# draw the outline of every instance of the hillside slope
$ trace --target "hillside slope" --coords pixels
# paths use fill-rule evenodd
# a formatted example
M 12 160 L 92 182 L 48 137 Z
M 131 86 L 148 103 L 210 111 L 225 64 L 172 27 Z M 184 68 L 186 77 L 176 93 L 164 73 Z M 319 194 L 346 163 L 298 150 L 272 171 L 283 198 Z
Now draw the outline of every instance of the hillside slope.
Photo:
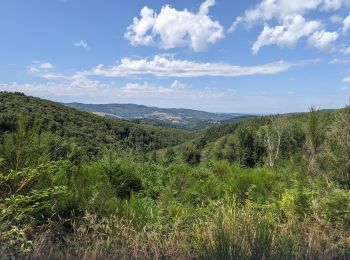
M 176 145 L 191 139 L 194 135 L 185 131 L 176 129 L 170 129 L 162 127 L 138 124 L 126 120 L 112 119 L 107 118 L 70 108 L 58 103 L 33 97 L 26 96 L 20 93 L 0 93 L 0 137 L 4 132 L 12 130 L 16 128 L 16 123 L 20 114 L 23 114 L 32 125 L 35 119 L 40 121 L 40 126 L 42 131 L 48 131 L 56 134 L 76 144 L 84 149 L 89 155 L 93 156 L 101 153 L 104 149 L 111 148 L 126 148 L 139 149 L 144 151 L 148 151 L 166 147 Z

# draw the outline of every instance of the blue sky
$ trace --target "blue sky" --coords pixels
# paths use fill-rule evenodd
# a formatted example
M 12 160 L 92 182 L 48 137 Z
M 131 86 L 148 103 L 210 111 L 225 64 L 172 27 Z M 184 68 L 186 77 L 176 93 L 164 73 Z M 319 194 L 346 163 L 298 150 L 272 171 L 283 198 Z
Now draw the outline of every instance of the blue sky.
M 16 91 L 62 102 L 107 103 L 132 103 L 166 107 L 183 107 L 217 112 L 274 113 L 305 111 L 313 105 L 323 108 L 334 108 L 343 106 L 349 102 L 350 92 L 350 0 L 251 0 L 243 1 L 221 0 L 180 0 L 158 1 L 134 0 L 126 1 L 104 0 L 1 0 L 0 8 L 0 90 Z

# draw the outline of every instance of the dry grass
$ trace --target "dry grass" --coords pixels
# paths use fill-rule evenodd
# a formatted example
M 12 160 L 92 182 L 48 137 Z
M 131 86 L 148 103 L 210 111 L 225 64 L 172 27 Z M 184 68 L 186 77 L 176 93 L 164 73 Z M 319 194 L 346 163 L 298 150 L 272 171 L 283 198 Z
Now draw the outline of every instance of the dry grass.
M 293 218 L 288 218 L 277 221 L 269 214 L 265 214 L 247 206 L 239 209 L 232 205 L 218 205 L 213 215 L 188 227 L 174 224 L 170 227 L 156 226 L 146 226 L 140 229 L 136 229 L 126 222 L 117 218 L 97 219 L 95 215 L 86 215 L 82 225 L 71 224 L 74 232 L 58 241 L 52 239 L 52 233 L 46 233 L 34 245 L 35 250 L 30 257 L 34 259 L 313 259 L 350 259 L 349 231 L 340 226 L 334 226 L 321 218 L 312 216 L 301 221 Z

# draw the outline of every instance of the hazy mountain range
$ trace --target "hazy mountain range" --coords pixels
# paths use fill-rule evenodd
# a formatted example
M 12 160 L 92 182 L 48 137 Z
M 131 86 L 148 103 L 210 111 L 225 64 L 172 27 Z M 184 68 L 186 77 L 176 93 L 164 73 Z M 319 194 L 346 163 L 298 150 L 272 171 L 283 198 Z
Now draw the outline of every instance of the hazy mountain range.
M 67 106 L 103 116 L 120 118 L 145 122 L 160 124 L 178 128 L 181 128 L 189 130 L 201 130 L 228 120 L 232 121 L 245 119 L 253 116 L 251 115 L 236 113 L 214 113 L 189 109 L 169 108 L 150 107 L 142 105 L 130 104 L 94 104 L 72 103 L 66 103 Z

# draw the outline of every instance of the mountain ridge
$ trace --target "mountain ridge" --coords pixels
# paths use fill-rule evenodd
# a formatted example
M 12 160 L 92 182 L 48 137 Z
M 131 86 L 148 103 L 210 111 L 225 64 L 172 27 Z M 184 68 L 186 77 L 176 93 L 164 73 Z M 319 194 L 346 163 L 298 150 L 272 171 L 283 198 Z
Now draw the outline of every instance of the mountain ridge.
M 241 121 L 245 117 L 250 117 L 254 115 L 239 113 L 217 113 L 185 108 L 162 108 L 154 106 L 148 106 L 129 103 L 125 104 L 118 103 L 100 104 L 88 104 L 76 102 L 70 103 L 63 103 L 64 105 L 103 116 L 121 118 L 131 120 L 144 120 L 159 123 L 163 123 L 171 127 L 180 128 L 195 131 L 202 130 L 221 123 L 228 120 L 233 120 L 238 117 Z

